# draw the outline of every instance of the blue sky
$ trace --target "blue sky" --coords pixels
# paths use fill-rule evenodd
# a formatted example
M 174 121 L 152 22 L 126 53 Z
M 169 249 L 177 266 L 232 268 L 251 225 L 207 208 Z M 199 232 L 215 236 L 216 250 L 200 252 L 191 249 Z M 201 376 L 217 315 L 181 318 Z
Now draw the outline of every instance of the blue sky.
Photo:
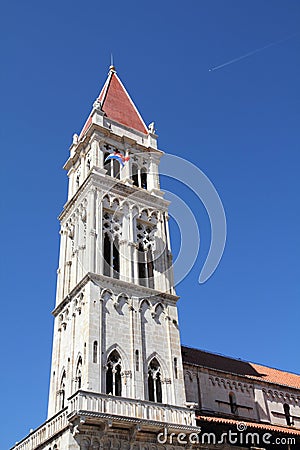
M 2 402 L 1 423 L 5 425 L 5 433 L 0 436 L 0 448 L 7 448 L 41 423 L 46 415 L 53 321 L 50 313 L 54 304 L 59 239 L 57 218 L 66 199 L 67 179 L 62 167 L 67 157 L 72 134 L 79 131 L 106 76 L 111 52 L 113 52 L 118 73 L 147 123 L 155 120 L 161 150 L 189 159 L 205 172 L 217 189 L 224 205 L 228 226 L 228 237 L 224 256 L 216 272 L 206 284 L 199 285 L 197 280 L 210 244 L 210 225 L 205 209 L 187 189 L 164 180 L 163 188 L 173 188 L 187 203 L 192 202 L 202 236 L 200 253 L 192 272 L 178 287 L 181 336 L 184 344 L 273 366 L 300 373 L 299 352 L 299 273 L 300 223 L 299 204 L 300 34 L 263 51 L 213 72 L 209 69 L 299 31 L 300 5 L 296 0 L 207 1 L 163 2 L 118 1 L 110 2 L 47 1 L 9 2 L 2 6 L 1 44 L 1 96 L 2 270 L 1 334 L 2 352 Z M 178 246 L 178 229 L 172 224 L 174 247 Z

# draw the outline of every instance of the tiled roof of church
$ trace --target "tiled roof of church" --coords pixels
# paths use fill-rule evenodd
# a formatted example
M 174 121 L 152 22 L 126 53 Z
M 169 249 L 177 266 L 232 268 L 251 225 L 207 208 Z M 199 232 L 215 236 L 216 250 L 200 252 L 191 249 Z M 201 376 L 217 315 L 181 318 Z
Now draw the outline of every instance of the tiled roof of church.
M 121 124 L 145 134 L 148 134 L 148 130 L 141 116 L 125 88 L 121 81 L 117 75 L 114 66 L 110 66 L 108 77 L 103 87 L 97 100 L 101 102 L 101 107 L 107 117 Z M 82 136 L 91 123 L 91 116 L 89 116 L 88 120 L 87 120 L 81 133 Z
M 182 346 L 182 352 L 183 362 L 187 364 L 194 364 L 203 367 L 230 373 L 261 381 L 290 387 L 300 389 L 300 375 L 261 365 L 212 353 L 184 346 Z
M 266 430 L 278 433 L 283 433 L 296 436 L 300 436 L 300 429 L 294 429 L 290 427 L 286 427 L 264 423 L 261 423 L 246 421 L 243 420 L 243 424 L 246 426 L 247 430 L 251 428 L 264 431 Z M 197 415 L 196 419 L 201 421 L 213 423 L 218 424 L 233 425 L 237 426 L 237 424 L 241 422 L 240 420 L 225 418 L 221 417 L 211 416 Z

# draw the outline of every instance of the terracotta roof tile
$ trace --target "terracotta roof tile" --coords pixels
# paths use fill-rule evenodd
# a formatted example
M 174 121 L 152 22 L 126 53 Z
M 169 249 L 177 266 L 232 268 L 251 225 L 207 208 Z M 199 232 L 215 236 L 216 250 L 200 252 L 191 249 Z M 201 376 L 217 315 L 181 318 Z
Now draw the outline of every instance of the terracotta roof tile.
M 234 374 L 242 376 L 256 380 L 290 387 L 300 389 L 300 375 L 291 373 L 257 364 L 212 353 L 188 347 L 182 346 L 182 352 L 183 362 L 193 364 L 200 366 Z
M 105 113 L 107 117 L 121 124 L 138 131 L 144 134 L 148 134 L 148 130 L 142 118 L 124 86 L 113 68 L 111 67 L 106 81 L 99 95 L 98 99 L 101 103 L 102 109 Z M 80 134 L 81 137 L 87 130 L 92 122 L 90 114 Z
M 290 427 L 284 427 L 265 423 L 249 422 L 244 420 L 241 422 L 247 426 L 247 429 L 250 428 L 265 430 L 281 433 L 298 436 L 300 436 L 300 430 Z M 237 420 L 219 417 L 211 416 L 205 416 L 200 415 L 196 416 L 197 421 L 198 420 L 207 422 L 211 423 L 222 424 L 233 425 L 238 426 L 236 425 L 242 421 Z
M 146 126 L 141 117 L 138 111 L 126 90 L 116 73 L 112 71 L 108 84 L 106 87 L 105 92 L 101 92 L 99 99 L 102 103 L 102 108 L 108 117 L 124 125 L 146 134 L 148 133 Z

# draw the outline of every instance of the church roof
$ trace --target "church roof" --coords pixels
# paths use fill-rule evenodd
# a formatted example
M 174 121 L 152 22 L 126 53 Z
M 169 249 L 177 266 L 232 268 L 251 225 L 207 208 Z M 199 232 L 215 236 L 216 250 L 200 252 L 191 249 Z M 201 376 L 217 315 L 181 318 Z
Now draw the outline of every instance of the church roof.
M 117 74 L 115 70 L 114 66 L 110 66 L 109 74 L 97 100 L 101 103 L 101 108 L 107 117 L 121 124 L 145 134 L 148 134 L 148 130 L 141 116 Z M 81 135 L 88 129 L 92 121 L 90 115 L 83 128 Z
M 300 430 L 294 429 L 290 427 L 286 427 L 264 423 L 261 423 L 246 421 L 243 420 L 243 424 L 245 425 L 245 429 L 255 429 L 265 431 L 271 431 L 277 433 L 282 433 L 296 436 L 300 436 Z M 214 416 L 197 415 L 196 418 L 197 420 L 212 423 L 218 424 L 233 425 L 237 426 L 241 421 L 236 419 L 232 419 Z
M 192 364 L 203 367 L 246 377 L 254 380 L 267 382 L 269 383 L 291 387 L 296 389 L 300 389 L 300 375 L 261 365 L 208 352 L 184 346 L 182 346 L 182 353 L 183 363 Z

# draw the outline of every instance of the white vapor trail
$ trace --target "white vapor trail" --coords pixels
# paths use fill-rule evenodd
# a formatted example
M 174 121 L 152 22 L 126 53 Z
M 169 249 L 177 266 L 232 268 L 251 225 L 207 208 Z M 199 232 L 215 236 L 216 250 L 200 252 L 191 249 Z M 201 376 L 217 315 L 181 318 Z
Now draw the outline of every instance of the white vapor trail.
M 278 44 L 286 41 L 290 39 L 299 34 L 299 32 L 297 32 L 282 39 L 275 41 L 264 46 L 247 53 L 239 57 L 235 58 L 220 65 L 210 68 L 209 71 L 214 71 L 222 68 L 228 65 L 232 64 L 250 56 L 262 51 L 270 47 L 274 46 Z

